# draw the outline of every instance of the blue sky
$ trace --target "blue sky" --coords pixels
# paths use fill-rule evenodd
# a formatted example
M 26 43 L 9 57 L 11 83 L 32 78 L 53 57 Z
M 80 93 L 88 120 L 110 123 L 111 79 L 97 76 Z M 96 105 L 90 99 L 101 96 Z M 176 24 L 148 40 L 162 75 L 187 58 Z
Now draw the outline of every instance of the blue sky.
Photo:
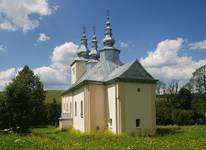
M 104 33 L 106 9 L 110 9 L 110 13 L 113 32 L 116 41 L 116 45 L 121 51 L 121 58 L 125 63 L 137 58 L 154 77 L 163 79 L 163 81 L 168 82 L 174 79 L 185 82 L 189 79 L 192 72 L 198 67 L 206 63 L 206 36 L 205 32 L 206 22 L 206 0 L 200 0 L 196 1 L 192 0 L 157 0 L 153 1 L 149 0 L 59 0 L 31 0 L 29 4 L 26 0 L 2 0 L 0 3 L 0 82 L 0 90 L 4 88 L 4 84 L 9 82 L 15 75 L 22 66 L 28 65 L 42 78 L 46 88 L 67 88 L 69 83 L 69 65 L 73 55 L 69 50 L 65 50 L 64 46 L 69 49 L 79 44 L 80 39 L 82 32 L 82 25 L 86 26 L 88 41 L 90 46 L 92 30 L 92 26 L 96 26 L 96 31 L 100 49 Z M 58 72 L 55 78 L 47 79 L 48 70 L 55 72 L 60 70 L 65 77 L 59 77 Z M 16 5 L 24 6 L 17 9 Z M 60 54 L 62 58 L 57 58 Z M 172 59 L 176 63 L 171 63 Z M 66 57 L 63 56 L 68 56 L 68 63 Z M 38 21 L 37 25 L 34 21 Z

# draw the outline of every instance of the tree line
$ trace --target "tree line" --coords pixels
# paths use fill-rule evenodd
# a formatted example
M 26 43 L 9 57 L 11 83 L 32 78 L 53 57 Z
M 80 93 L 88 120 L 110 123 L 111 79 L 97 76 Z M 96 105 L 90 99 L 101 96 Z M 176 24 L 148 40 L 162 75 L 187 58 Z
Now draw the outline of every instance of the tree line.
M 156 90 L 157 96 L 156 104 L 156 108 L 157 124 L 164 124 L 162 125 L 173 124 L 183 125 L 194 124 L 205 124 L 206 122 L 206 65 L 204 65 L 199 68 L 195 70 L 190 80 L 179 90 L 179 86 L 178 81 L 173 80 L 168 86 L 164 83 L 160 81 L 158 82 Z
M 26 65 L 11 82 L 7 85 L 5 89 L 0 95 L 0 129 L 10 129 L 14 131 L 20 132 L 24 132 L 29 131 L 29 128 L 35 126 L 40 126 L 49 124 L 54 125 L 58 123 L 58 118 L 60 115 L 60 106 L 54 98 L 52 103 L 45 103 L 45 93 L 43 85 L 38 76 L 34 75 L 33 71 Z

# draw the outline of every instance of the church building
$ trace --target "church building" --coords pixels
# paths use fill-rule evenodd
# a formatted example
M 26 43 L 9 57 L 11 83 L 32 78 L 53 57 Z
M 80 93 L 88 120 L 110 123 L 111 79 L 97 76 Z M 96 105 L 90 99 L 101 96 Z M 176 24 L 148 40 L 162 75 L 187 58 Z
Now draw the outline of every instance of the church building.
M 156 81 L 143 67 L 138 60 L 135 60 L 125 64 L 121 62 L 119 55 L 121 51 L 114 46 L 115 42 L 112 32 L 109 15 L 107 16 L 106 23 L 105 33 L 103 41 L 103 48 L 98 49 L 97 39 L 94 31 L 92 38 L 92 45 L 90 50 L 88 47 L 86 34 L 84 30 L 77 54 L 77 58 L 71 65 L 71 84 L 70 88 L 62 93 L 61 108 L 61 116 L 59 119 L 59 125 L 60 129 L 64 129 L 72 127 L 83 132 L 95 132 L 109 130 L 116 134 L 126 133 L 130 134 L 136 132 L 143 134 L 154 134 L 156 130 L 156 121 L 155 100 L 156 96 L 155 91 L 156 85 Z

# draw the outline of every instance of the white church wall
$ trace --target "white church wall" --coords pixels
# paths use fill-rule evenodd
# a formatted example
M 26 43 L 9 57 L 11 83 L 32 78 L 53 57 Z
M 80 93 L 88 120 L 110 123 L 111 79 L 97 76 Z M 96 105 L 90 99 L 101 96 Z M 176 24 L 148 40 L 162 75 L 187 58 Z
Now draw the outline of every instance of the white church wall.
M 84 111 L 85 107 L 84 109 L 85 101 L 85 89 L 83 88 L 81 88 L 77 90 L 73 93 L 73 126 L 74 128 L 84 132 L 85 130 L 85 116 Z M 81 105 L 82 107 L 82 113 L 81 110 Z
M 71 107 L 72 109 L 72 96 L 70 95 L 66 95 L 62 97 L 61 107 L 62 105 L 61 109 L 62 111 L 60 112 L 65 113 L 71 113 L 72 112 Z
M 115 86 L 113 83 L 111 86 L 110 84 L 107 88 L 107 97 L 109 109 L 108 116 L 108 126 L 109 130 L 110 130 L 114 133 L 116 133 L 116 103 L 115 90 Z
M 130 133 L 133 132 L 141 132 L 141 134 L 154 134 L 156 129 L 156 122 L 155 101 L 155 84 L 143 83 L 122 82 L 120 83 L 119 84 L 119 98 L 121 102 L 121 113 L 122 119 L 121 117 L 122 123 L 122 132 Z M 139 119 L 139 126 L 135 126 L 137 125 L 136 119 Z
M 71 80 L 72 84 L 79 80 L 81 76 L 85 73 L 86 69 L 86 62 L 82 61 L 78 62 L 78 61 L 74 63 L 71 67 Z

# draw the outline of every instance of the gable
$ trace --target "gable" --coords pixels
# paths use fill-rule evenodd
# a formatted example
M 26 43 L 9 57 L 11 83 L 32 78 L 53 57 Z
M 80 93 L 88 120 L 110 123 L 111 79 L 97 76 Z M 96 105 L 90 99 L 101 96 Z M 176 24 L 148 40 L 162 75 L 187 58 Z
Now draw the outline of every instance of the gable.
M 127 79 L 131 79 L 144 80 L 154 80 L 154 79 L 143 67 L 137 60 L 122 74 L 121 74 L 119 78 Z

